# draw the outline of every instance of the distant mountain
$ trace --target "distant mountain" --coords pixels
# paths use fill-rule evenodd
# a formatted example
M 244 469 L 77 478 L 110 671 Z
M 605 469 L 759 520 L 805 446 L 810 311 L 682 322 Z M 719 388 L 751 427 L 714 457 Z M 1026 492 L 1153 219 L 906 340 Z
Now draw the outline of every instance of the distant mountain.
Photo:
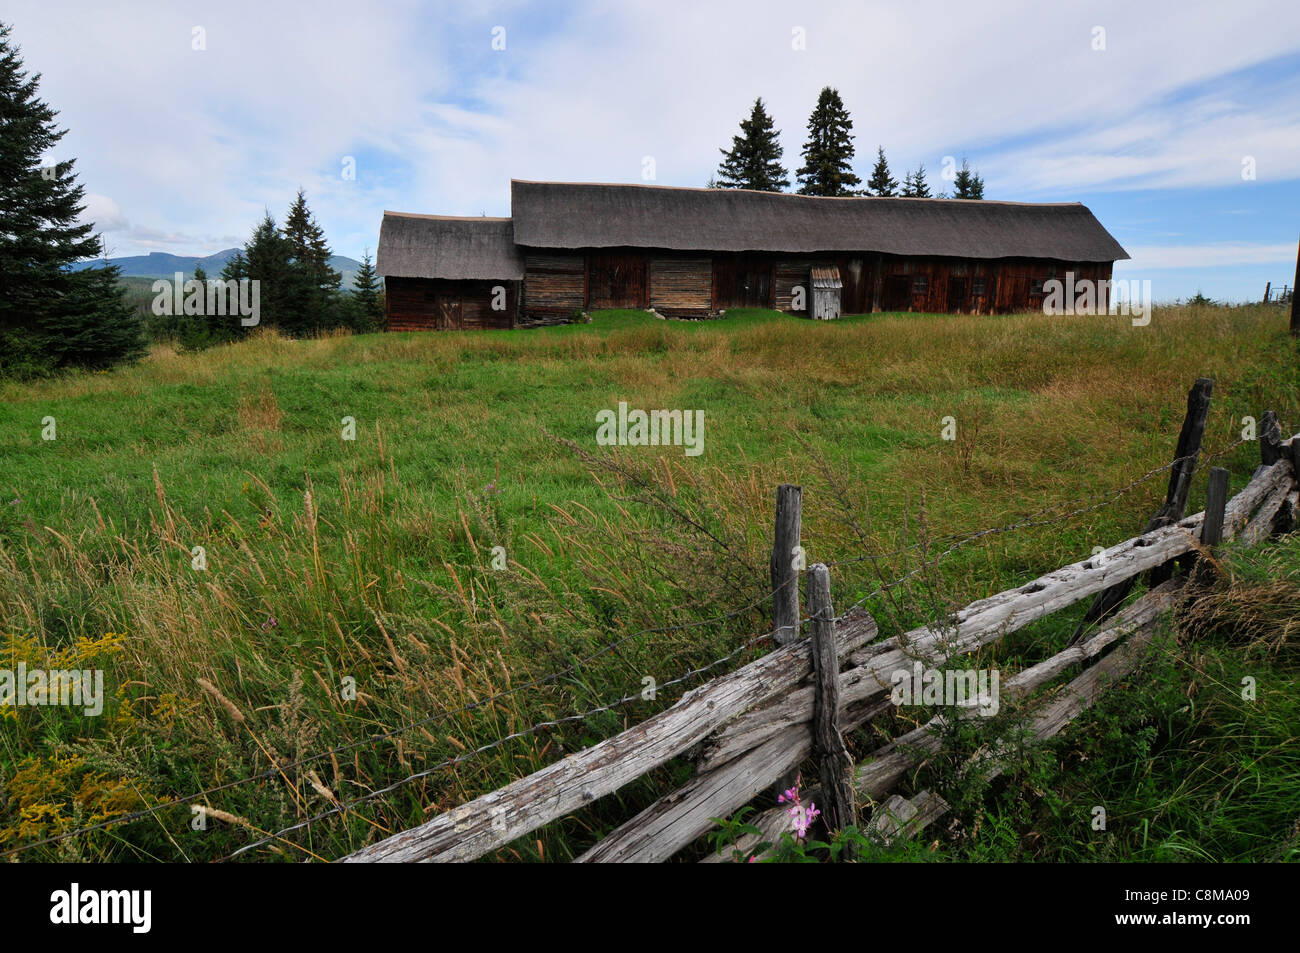
M 183 273 L 188 280 L 197 264 L 212 278 L 219 277 L 221 270 L 230 259 L 241 251 L 237 248 L 231 248 L 203 257 L 189 257 L 157 252 L 139 256 L 130 256 L 108 259 L 109 263 L 120 267 L 123 277 L 172 278 L 178 271 Z M 342 274 L 342 287 L 349 290 L 354 276 L 361 266 L 360 262 L 344 256 L 335 255 L 330 258 L 330 266 Z M 73 264 L 74 270 L 99 267 L 101 263 L 98 259 Z

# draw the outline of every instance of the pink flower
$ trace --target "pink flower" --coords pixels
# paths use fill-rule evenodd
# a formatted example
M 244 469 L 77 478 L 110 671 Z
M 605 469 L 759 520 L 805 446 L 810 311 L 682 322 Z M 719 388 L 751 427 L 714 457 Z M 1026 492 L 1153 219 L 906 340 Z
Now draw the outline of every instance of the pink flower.
M 812 823 L 821 813 L 811 801 L 806 809 L 801 805 L 799 788 L 801 781 L 801 774 L 796 780 L 795 786 L 778 797 L 778 803 L 789 803 L 793 805 L 786 811 L 792 819 L 794 831 L 799 840 L 803 839 Z

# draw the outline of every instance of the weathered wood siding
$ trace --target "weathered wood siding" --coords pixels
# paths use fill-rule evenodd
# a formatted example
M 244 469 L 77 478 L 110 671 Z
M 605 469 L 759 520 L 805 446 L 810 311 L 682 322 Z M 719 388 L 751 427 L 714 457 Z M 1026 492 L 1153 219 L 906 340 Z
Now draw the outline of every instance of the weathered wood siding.
M 999 263 L 996 295 L 991 306 L 993 313 L 1008 313 L 1020 311 L 1037 311 L 1042 309 L 1045 295 L 1043 287 L 1045 282 L 1054 278 L 1065 282 L 1067 272 L 1073 272 L 1075 282 L 1109 280 L 1111 273 L 1111 263 L 1072 263 L 1027 259 L 1010 259 Z M 1098 302 L 1098 309 L 1104 309 L 1107 302 Z
M 660 314 L 671 317 L 703 317 L 710 313 L 712 300 L 712 266 L 709 257 L 685 258 L 667 258 L 651 257 L 649 264 L 649 306 Z
M 875 273 L 872 267 L 877 256 L 863 256 L 841 257 L 834 261 L 839 271 L 842 283 L 841 296 L 841 314 L 862 314 L 871 312 L 874 292 Z
M 713 308 L 720 309 L 747 307 L 774 308 L 773 257 L 768 255 L 748 254 L 718 254 L 713 257 Z
M 807 314 L 811 304 L 810 270 L 813 263 L 809 260 L 798 260 L 786 259 L 777 261 L 773 265 L 774 307 L 778 310 L 799 314 Z M 794 304 L 795 288 L 802 288 L 802 307 L 795 309 Z
M 841 289 L 831 289 L 813 288 L 813 317 L 820 320 L 832 320 L 841 316 Z
M 1006 259 L 990 261 L 972 259 L 904 258 L 885 256 L 879 263 L 879 272 L 872 310 L 987 314 L 1042 310 L 1044 297 L 1043 284 L 1054 277 L 1064 281 L 1067 272 L 1072 271 L 1076 282 L 1083 280 L 1097 281 L 1110 278 L 1111 263 L 1071 263 L 1032 259 Z M 846 301 L 844 313 L 852 313 Z
M 841 314 L 860 314 L 884 311 L 990 314 L 1042 309 L 1043 302 L 1042 283 L 1054 277 L 1064 281 L 1066 271 L 1074 271 L 1075 280 L 1108 280 L 1111 275 L 1111 263 L 1073 263 L 1026 259 L 992 260 L 931 258 L 910 258 L 864 254 L 855 256 L 828 256 L 823 254 L 780 258 L 772 263 L 773 305 L 778 310 L 807 315 L 812 302 L 809 271 L 815 266 L 837 266 L 842 279 Z M 794 309 L 794 292 L 797 287 L 804 287 L 804 308 Z
M 515 326 L 519 306 L 518 281 L 461 281 L 403 278 L 388 278 L 385 282 L 385 304 L 389 331 L 505 329 Z M 499 302 L 504 308 L 494 308 Z
M 523 310 L 527 315 L 569 315 L 586 307 L 586 273 L 584 257 L 580 255 L 528 255 L 525 259 Z
M 699 318 L 729 307 L 767 307 L 808 316 L 812 305 L 811 267 L 838 267 L 842 279 L 841 314 L 858 314 L 885 311 L 987 314 L 1042 310 L 1045 282 L 1073 271 L 1076 281 L 1110 281 L 1112 263 L 1071 263 L 1033 259 L 973 260 L 861 255 L 682 255 L 660 250 L 604 250 L 578 254 L 528 254 L 524 281 L 459 281 L 401 278 L 387 278 L 385 299 L 390 331 L 503 328 L 534 323 L 553 323 L 582 310 L 602 308 L 651 308 L 668 317 Z M 494 309 L 495 288 L 505 288 L 505 310 Z M 803 287 L 803 308 L 794 310 L 794 289 Z M 1095 306 L 1105 310 L 1112 296 L 1106 294 Z
M 644 309 L 649 307 L 647 272 L 647 255 L 641 251 L 602 251 L 587 254 L 587 307 L 592 310 L 621 308 L 628 309 Z

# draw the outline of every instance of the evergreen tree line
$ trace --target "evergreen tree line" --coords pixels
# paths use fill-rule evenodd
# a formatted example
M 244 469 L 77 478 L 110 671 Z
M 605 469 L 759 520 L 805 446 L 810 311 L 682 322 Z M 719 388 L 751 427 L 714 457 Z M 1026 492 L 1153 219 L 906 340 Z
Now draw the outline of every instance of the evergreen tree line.
M 20 49 L 11 41 L 11 27 L 0 22 L 0 375 L 36 377 L 75 367 L 104 369 L 143 355 L 148 334 L 177 338 L 184 347 L 200 347 L 231 340 L 254 329 L 241 325 L 239 315 L 189 314 L 158 316 L 154 312 L 155 295 L 125 294 L 119 268 L 108 264 L 106 250 L 92 223 L 83 223 L 85 190 L 76 180 L 73 158 L 46 165 L 45 158 L 67 132 L 56 125 L 57 112 L 39 97 L 40 75 L 25 70 Z M 368 252 L 350 295 L 340 290 L 341 276 L 329 266 L 331 251 L 300 190 L 281 228 L 268 213 L 241 252 L 224 267 L 220 279 L 259 281 L 259 326 L 271 326 L 296 337 L 337 328 L 368 331 L 381 328 L 384 314 L 379 281 Z M 96 267 L 74 270 L 74 265 L 95 258 L 105 259 Z M 193 278 L 206 285 L 208 278 L 199 268 Z
M 341 275 L 328 264 L 333 254 L 300 188 L 281 227 L 268 210 L 241 251 L 226 263 L 217 279 L 222 282 L 250 280 L 258 282 L 259 313 L 256 327 L 244 327 L 238 315 L 209 313 L 199 316 L 173 315 L 150 318 L 149 328 L 156 337 L 173 336 L 183 347 L 195 349 L 233 341 L 259 327 L 273 327 L 290 336 L 302 337 L 342 328 L 361 333 L 380 330 L 385 319 L 380 282 L 367 251 L 349 294 L 341 289 Z M 198 266 L 192 279 L 206 285 L 211 277 Z
M 798 194 L 824 196 L 851 196 L 858 195 L 984 199 L 984 181 L 963 158 L 961 169 L 956 171 L 951 194 L 932 195 L 923 164 L 905 174 L 901 185 L 891 174 L 883 147 L 879 147 L 871 176 L 864 187 L 852 167 L 855 151 L 852 119 L 837 90 L 825 86 L 807 123 L 808 135 L 802 149 L 803 164 L 797 171 Z M 709 186 L 783 192 L 790 186 L 789 173 L 782 163 L 783 152 L 773 120 L 760 97 L 755 101 L 749 117 L 740 123 L 741 133 L 733 137 L 731 149 L 720 149 L 723 158 Z

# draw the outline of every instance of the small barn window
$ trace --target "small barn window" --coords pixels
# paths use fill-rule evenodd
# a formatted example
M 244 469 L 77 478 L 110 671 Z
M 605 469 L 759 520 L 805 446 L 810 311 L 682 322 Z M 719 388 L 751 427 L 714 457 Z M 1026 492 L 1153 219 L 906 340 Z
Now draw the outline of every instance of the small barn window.
M 986 279 L 977 277 L 972 280 L 972 294 L 975 296 L 984 296 L 986 293 Z
M 923 294 L 927 292 L 928 288 L 928 277 L 923 275 L 918 275 L 913 277 L 912 289 L 914 294 Z
M 1044 293 L 1044 279 L 1040 278 L 1035 278 L 1030 281 L 1029 293 L 1032 295 L 1040 295 Z

